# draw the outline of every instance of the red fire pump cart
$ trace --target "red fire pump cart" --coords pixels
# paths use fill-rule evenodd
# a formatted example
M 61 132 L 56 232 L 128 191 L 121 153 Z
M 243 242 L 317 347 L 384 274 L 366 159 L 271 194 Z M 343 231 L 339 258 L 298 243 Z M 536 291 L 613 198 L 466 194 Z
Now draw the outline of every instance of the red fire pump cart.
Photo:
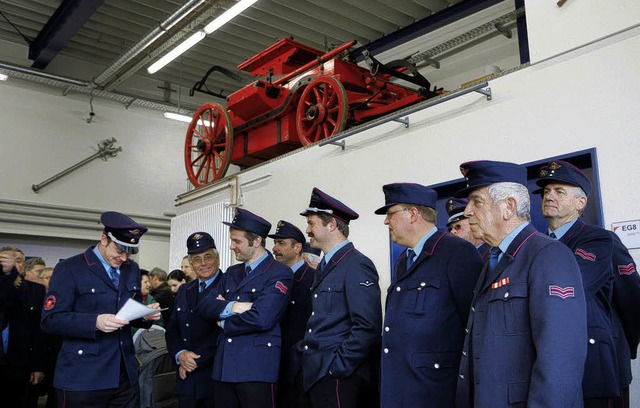
M 253 166 L 298 148 L 331 137 L 345 129 L 440 94 L 435 90 L 430 90 L 430 82 L 416 71 L 414 66 L 402 60 L 383 65 L 367 52 L 363 51 L 369 70 L 350 61 L 348 51 L 356 41 L 346 43 L 326 53 L 290 39 L 283 39 L 239 65 L 239 69 L 266 79 L 260 79 L 228 96 L 227 107 L 208 102 L 197 110 L 188 128 L 184 150 L 186 170 L 191 183 L 198 188 L 223 177 L 230 164 L 246 167 Z M 416 85 L 417 90 L 390 81 L 395 78 Z M 271 76 L 280 76 L 273 80 Z

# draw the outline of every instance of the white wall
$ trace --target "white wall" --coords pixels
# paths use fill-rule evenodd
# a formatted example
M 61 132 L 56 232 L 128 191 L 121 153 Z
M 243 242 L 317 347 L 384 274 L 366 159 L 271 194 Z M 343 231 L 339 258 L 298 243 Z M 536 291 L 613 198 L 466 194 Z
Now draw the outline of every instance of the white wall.
M 89 96 L 76 94 L 64 97 L 60 90 L 28 84 L 13 78 L 6 82 L 0 82 L 0 122 L 2 126 L 0 157 L 0 172 L 3 176 L 1 200 L 72 207 L 96 211 L 117 210 L 128 214 L 161 218 L 165 212 L 174 212 L 174 198 L 188 187 L 182 158 L 186 124 L 164 119 L 161 112 L 137 108 L 127 109 L 122 105 L 99 98 L 93 99 L 93 109 L 96 114 L 91 125 L 85 122 L 89 109 Z M 114 136 L 123 150 L 117 157 L 104 161 L 97 159 L 35 193 L 31 189 L 32 184 L 38 184 L 59 172 L 95 153 L 98 142 Z M 71 238 L 98 240 L 99 231 L 68 231 L 58 228 L 0 222 L 0 232 L 14 234 L 24 234 L 36 243 L 39 236 L 64 236 Z M 168 237 L 150 237 L 139 256 L 143 266 L 168 268 Z M 164 216 L 167 228 L 170 220 Z

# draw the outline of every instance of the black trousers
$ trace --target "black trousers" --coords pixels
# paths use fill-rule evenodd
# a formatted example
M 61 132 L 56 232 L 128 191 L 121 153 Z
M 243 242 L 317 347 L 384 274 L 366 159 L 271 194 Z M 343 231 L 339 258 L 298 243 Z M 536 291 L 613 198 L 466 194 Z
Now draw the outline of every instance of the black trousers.
M 197 399 L 192 396 L 188 396 L 178 395 L 178 404 L 179 408 L 215 408 L 214 398 L 202 399 Z
M 214 381 L 214 398 L 216 407 L 229 408 L 276 408 L 276 384 L 261 382 L 250 382 L 234 383 Z
M 136 408 L 140 405 L 139 396 L 139 383 L 130 384 L 126 371 L 122 366 L 120 372 L 119 386 L 115 388 L 101 390 L 85 391 L 69 391 L 60 389 L 56 389 L 58 404 L 58 408 Z
M 309 402 L 303 401 L 301 407 L 322 408 L 357 408 L 360 391 L 365 383 L 361 376 L 354 374 L 348 377 L 340 379 L 329 375 L 325 376 L 312 386 L 306 393 Z

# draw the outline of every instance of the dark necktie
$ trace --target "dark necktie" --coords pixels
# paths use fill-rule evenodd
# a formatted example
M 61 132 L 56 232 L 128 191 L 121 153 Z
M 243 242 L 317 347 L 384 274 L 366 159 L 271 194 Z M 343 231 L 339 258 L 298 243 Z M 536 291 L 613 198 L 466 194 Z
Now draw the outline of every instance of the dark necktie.
M 554 238 L 552 239 L 557 239 L 557 237 L 555 233 L 553 232 L 552 231 L 549 235 L 549 237 Z
M 109 272 L 109 276 L 111 280 L 115 287 L 118 287 L 119 283 L 119 274 L 116 268 L 112 267 L 110 267 Z
M 204 281 L 200 281 L 199 286 L 199 293 L 204 293 L 206 288 L 206 283 Z
M 252 269 L 251 270 L 251 266 L 247 265 L 246 266 L 245 268 L 246 276 L 250 276 L 248 275 L 250 274 Z
M 409 248 L 407 251 L 407 258 L 406 269 L 409 270 L 414 263 L 415 251 L 414 253 L 413 249 Z
M 318 267 L 318 272 L 322 272 L 325 268 L 326 266 L 326 262 L 324 257 L 323 257 L 320 262 L 319 266 Z
M 501 254 L 501 251 L 499 247 L 492 247 L 490 251 L 489 267 L 488 271 L 492 273 L 498 263 L 500 254 Z

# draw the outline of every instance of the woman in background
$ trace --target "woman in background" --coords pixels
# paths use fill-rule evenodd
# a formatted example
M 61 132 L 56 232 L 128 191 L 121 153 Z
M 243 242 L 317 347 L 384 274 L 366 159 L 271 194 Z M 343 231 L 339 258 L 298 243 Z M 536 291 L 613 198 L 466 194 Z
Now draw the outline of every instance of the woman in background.
M 175 269 L 169 274 L 167 278 L 167 282 L 172 292 L 175 294 L 178 292 L 179 287 L 183 284 L 188 282 L 192 280 L 191 277 L 181 270 L 179 269 Z

